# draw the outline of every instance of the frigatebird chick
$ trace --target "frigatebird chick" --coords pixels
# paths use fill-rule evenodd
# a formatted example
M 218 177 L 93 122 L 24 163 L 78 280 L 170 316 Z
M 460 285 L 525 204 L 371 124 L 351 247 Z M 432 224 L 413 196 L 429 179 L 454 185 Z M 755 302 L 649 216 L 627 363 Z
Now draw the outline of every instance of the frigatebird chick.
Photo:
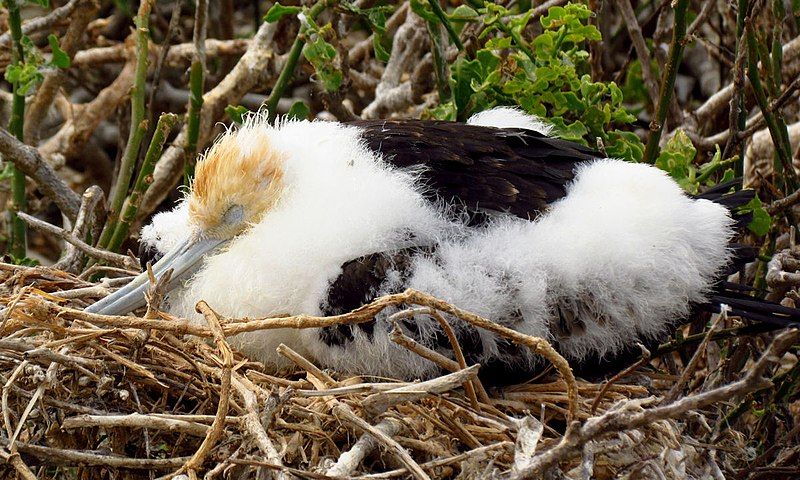
M 582 146 L 547 137 L 546 125 L 513 109 L 497 109 L 472 118 L 468 124 L 417 121 L 337 122 L 284 121 L 272 127 L 255 114 L 241 128 L 225 133 L 196 165 L 196 176 L 187 197 L 173 211 L 159 214 L 141 231 L 144 250 L 164 254 L 152 269 L 157 276 L 174 269 L 168 304 L 169 313 L 202 322 L 194 307 L 200 299 L 226 317 L 262 317 L 280 314 L 333 314 L 355 308 L 377 296 L 413 287 L 520 331 L 551 340 L 570 361 L 579 365 L 619 354 L 639 340 L 660 338 L 695 305 L 706 303 L 729 260 L 734 221 L 726 207 L 712 201 L 688 197 L 667 174 L 651 166 L 599 158 Z M 388 312 L 369 324 L 323 329 L 257 331 L 230 339 L 249 357 L 279 367 L 284 363 L 274 350 L 281 342 L 338 371 L 408 378 L 426 377 L 438 373 L 437 367 L 389 341 Z M 535 356 L 492 335 L 452 321 L 469 360 L 506 371 L 533 372 L 539 364 Z M 121 290 L 87 308 L 91 312 L 122 315 L 143 305 L 147 276 L 142 274 Z M 425 345 L 449 353 L 437 322 L 422 315 L 402 323 L 407 333 Z

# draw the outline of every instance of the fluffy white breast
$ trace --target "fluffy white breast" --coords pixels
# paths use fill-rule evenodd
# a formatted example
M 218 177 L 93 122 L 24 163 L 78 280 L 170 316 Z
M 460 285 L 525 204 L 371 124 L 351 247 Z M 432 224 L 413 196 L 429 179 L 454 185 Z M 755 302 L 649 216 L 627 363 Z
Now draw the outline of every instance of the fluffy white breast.
M 339 275 L 343 263 L 366 254 L 405 247 L 411 242 L 424 244 L 432 242 L 452 226 L 420 193 L 413 175 L 389 168 L 374 154 L 362 146 L 356 128 L 328 122 L 288 122 L 274 128 L 259 124 L 247 125 L 237 133 L 244 143 L 254 136 L 247 134 L 251 128 L 268 129 L 271 145 L 287 155 L 284 170 L 285 189 L 276 207 L 247 231 L 234 239 L 224 251 L 206 259 L 200 271 L 181 289 L 170 296 L 170 313 L 201 321 L 193 309 L 197 301 L 203 299 L 223 315 L 235 317 L 257 317 L 275 314 L 316 314 L 331 281 Z M 254 359 L 275 361 L 274 349 L 281 341 L 297 346 L 297 331 L 266 331 L 245 335 L 235 341 Z

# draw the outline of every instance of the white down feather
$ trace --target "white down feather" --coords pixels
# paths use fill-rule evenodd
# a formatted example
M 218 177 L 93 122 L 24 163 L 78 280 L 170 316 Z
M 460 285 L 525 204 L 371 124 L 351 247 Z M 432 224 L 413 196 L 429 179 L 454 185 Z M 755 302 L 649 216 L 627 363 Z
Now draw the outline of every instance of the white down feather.
M 425 201 L 414 174 L 393 169 L 361 144 L 358 128 L 331 122 L 287 122 L 271 128 L 253 120 L 237 132 L 241 142 L 251 141 L 250 129 L 267 129 L 273 146 L 288 154 L 285 169 L 286 190 L 277 207 L 220 253 L 208 257 L 192 279 L 169 296 L 170 313 L 203 322 L 193 307 L 202 298 L 221 314 L 231 317 L 260 317 L 277 314 L 317 314 L 330 284 L 339 274 L 343 263 L 374 252 L 395 250 L 414 244 L 437 244 L 436 255 L 416 258 L 409 281 L 400 286 L 392 275 L 383 287 L 383 294 L 413 287 L 523 332 L 556 341 L 566 357 L 578 361 L 590 353 L 608 355 L 639 338 L 661 335 L 671 322 L 688 314 L 691 302 L 702 302 L 713 279 L 727 261 L 732 222 L 725 208 L 708 201 L 691 199 L 663 172 L 651 166 L 602 159 L 580 167 L 567 195 L 535 222 L 500 215 L 486 228 L 470 229 L 449 217 L 444 206 Z M 436 374 L 436 367 L 390 342 L 384 314 L 371 338 L 356 328 L 354 341 L 345 347 L 329 346 L 320 341 L 317 329 L 250 332 L 232 340 L 249 357 L 277 366 L 284 363 L 274 350 L 281 342 L 339 371 L 412 378 Z M 156 216 L 141 238 L 165 251 L 186 234 L 186 209 L 180 204 L 174 211 Z M 475 124 L 549 131 L 546 125 L 511 108 L 470 119 Z M 555 325 L 558 308 L 577 313 L 584 327 L 563 338 Z M 482 333 L 484 360 L 497 354 L 498 338 Z M 502 358 L 510 365 L 528 366 L 536 360 L 531 354 L 516 358 Z M 430 319 L 418 319 L 422 336 L 436 328 Z

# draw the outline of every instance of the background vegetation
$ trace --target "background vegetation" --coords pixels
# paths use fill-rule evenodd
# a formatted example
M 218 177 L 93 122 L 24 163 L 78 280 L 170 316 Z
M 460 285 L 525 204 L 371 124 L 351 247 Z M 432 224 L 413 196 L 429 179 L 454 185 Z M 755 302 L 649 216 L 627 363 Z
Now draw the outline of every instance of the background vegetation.
M 690 194 L 739 177 L 759 195 L 746 209 L 753 217 L 741 240 L 759 249 L 759 261 L 735 277 L 755 295 L 794 306 L 800 281 L 795 234 L 800 198 L 800 0 L 599 0 L 579 1 L 387 0 L 245 1 L 241 0 L 145 1 L 113 0 L 1 0 L 0 59 L 5 81 L 0 92 L 0 198 L 6 207 L 0 231 L 4 301 L 8 306 L 33 290 L 96 289 L 67 297 L 78 304 L 113 284 L 88 282 L 139 265 L 124 253 L 135 248 L 137 231 L 153 212 L 170 207 L 192 175 L 195 155 L 206 148 L 225 124 L 240 122 L 244 112 L 265 107 L 275 116 L 347 121 L 359 118 L 426 118 L 463 121 L 474 113 L 499 105 L 514 105 L 552 122 L 556 136 L 593 146 L 608 156 L 654 164 L 670 173 Z M 564 465 L 577 457 L 598 476 L 629 475 L 797 478 L 800 424 L 798 345 L 796 337 L 782 343 L 733 317 L 713 321 L 702 317 L 639 363 L 651 369 L 635 378 L 666 406 L 683 395 L 717 394 L 673 411 L 649 409 L 638 420 L 642 402 L 628 412 L 632 417 L 601 422 L 605 427 L 562 438 L 563 428 L 547 426 L 553 445 L 560 437 L 564 455 L 519 465 L 518 476 L 560 464 L 568 475 L 583 475 Z M 631 458 L 588 462 L 589 443 L 599 452 L 626 449 L 602 434 L 627 430 L 628 437 L 659 448 L 636 450 Z M 162 437 L 146 445 L 148 459 L 194 452 L 198 444 Z M 94 449 L 115 438 L 130 456 L 145 456 L 132 437 L 116 438 L 99 428 L 81 448 Z M 490 441 L 471 430 L 469 436 L 452 426 L 462 441 L 429 447 L 456 455 Z M 119 367 L 112 379 L 135 367 L 125 361 L 132 351 L 93 350 L 81 353 Z M 73 455 L 38 475 L 96 475 L 98 470 L 73 470 L 80 463 Z M 7 387 L 2 411 L 7 418 L 27 418 L 37 396 L 19 397 L 21 409 L 9 408 Z M 3 382 L 11 382 L 27 349 L 9 349 Z M 2 456 L 23 477 L 27 468 L 9 447 Z M 159 411 L 157 400 L 144 394 L 135 411 Z M 755 362 L 770 344 L 781 365 Z M 211 382 L 206 395 L 219 400 L 225 396 L 222 384 Z M 284 455 L 287 464 L 311 469 L 313 461 Z M 197 402 L 186 411 L 213 415 L 214 407 Z M 583 386 L 605 410 L 600 386 Z M 494 459 L 501 466 L 517 464 L 512 451 Z M 517 442 L 534 427 L 512 427 Z M 132 408 L 128 399 L 114 399 L 118 412 Z M 655 433 L 635 429 L 650 422 L 662 429 Z M 33 443 L 51 434 L 29 434 L 25 441 Z M 218 360 L 209 360 L 209 376 L 220 368 Z M 449 475 L 480 470 L 450 467 Z M 614 394 L 643 397 L 635 388 Z M 214 459 L 222 463 L 227 451 L 220 446 Z M 214 354 L 197 346 L 200 360 Z M 298 433 L 283 423 L 285 438 Z M 741 377 L 742 370 L 758 373 L 758 378 Z M 284 451 L 312 451 L 301 444 Z M 595 412 L 583 404 L 584 420 Z M 565 406 L 565 396 L 547 400 Z M 758 383 L 764 373 L 773 384 Z M 31 267 L 55 264 L 53 270 Z

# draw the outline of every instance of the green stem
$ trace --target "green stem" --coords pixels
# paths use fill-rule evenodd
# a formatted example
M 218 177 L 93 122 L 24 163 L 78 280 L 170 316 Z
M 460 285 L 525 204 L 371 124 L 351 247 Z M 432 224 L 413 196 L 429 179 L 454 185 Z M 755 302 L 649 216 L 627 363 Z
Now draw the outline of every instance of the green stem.
M 445 28 L 450 39 L 460 52 L 464 50 L 464 46 L 454 28 L 445 14 L 438 0 L 430 0 L 429 3 L 434 13 Z
M 307 29 L 307 25 L 301 25 L 300 29 L 296 37 L 288 54 L 282 70 L 268 98 L 265 103 L 268 113 L 268 122 L 272 123 L 275 119 L 277 115 L 277 107 L 278 103 L 289 83 L 292 79 L 306 40 L 305 35 Z M 307 17 L 313 20 L 318 15 L 326 8 L 333 3 L 333 0 L 318 0 L 307 12 Z
M 144 195 L 152 182 L 155 165 L 161 155 L 167 137 L 178 119 L 177 115 L 170 113 L 165 113 L 160 116 L 150 144 L 132 190 L 125 203 L 124 208 L 107 248 L 111 251 L 117 251 L 127 237 L 131 226 L 134 221 Z
M 798 180 L 791 161 L 792 153 L 788 135 L 788 131 L 781 115 L 777 115 L 771 110 L 766 92 L 759 76 L 758 63 L 758 51 L 756 39 L 750 24 L 745 27 L 748 52 L 748 65 L 747 74 L 757 102 L 761 110 L 773 140 L 774 147 L 784 173 L 788 175 L 787 181 L 792 191 L 796 190 L 798 186 Z
M 206 65 L 205 41 L 206 37 L 206 22 L 208 6 L 208 0 L 197 0 L 193 38 L 195 49 L 190 70 L 190 90 L 187 126 L 187 142 L 184 184 L 188 185 L 194 174 L 195 158 L 200 130 L 200 122 L 204 90 L 204 76 Z
M 743 35 L 749 0 L 738 0 L 737 25 L 737 31 L 736 36 L 735 49 L 738 54 L 740 48 L 743 48 L 741 41 Z M 737 123 L 739 132 L 744 131 L 746 127 L 747 113 L 745 106 L 745 93 L 744 88 L 739 88 L 737 92 L 737 97 L 736 101 L 737 107 Z M 742 161 L 736 164 L 736 176 L 743 176 L 743 170 L 745 150 L 744 142 L 740 142 L 738 148 L 740 157 Z M 744 85 L 742 77 L 742 87 Z
M 147 121 L 145 117 L 145 92 L 148 63 L 149 17 L 152 6 L 152 0 L 142 0 L 135 20 L 136 28 L 136 49 L 137 61 L 133 88 L 131 94 L 131 117 L 129 137 L 123 155 L 117 178 L 110 199 L 110 208 L 106 222 L 98 243 L 99 248 L 105 248 L 111 239 L 130 185 L 135 168 L 141 143 L 147 131 Z
M 774 22 L 772 30 L 772 46 L 771 57 L 773 97 L 778 97 L 781 93 L 782 66 L 783 56 L 782 42 L 783 24 L 786 13 L 782 0 L 773 0 L 773 16 Z
M 18 217 L 17 212 L 22 212 L 26 210 L 27 206 L 25 174 L 18 169 L 12 164 L 8 164 L 12 175 L 11 187 L 12 191 L 12 202 L 10 210 L 11 217 L 10 226 L 10 241 L 9 252 L 15 259 L 20 260 L 27 256 L 26 223 Z M 22 35 L 20 10 L 16 0 L 7 0 L 8 20 L 13 43 L 11 64 L 18 65 L 24 62 L 24 51 L 22 45 Z M 13 87 L 12 109 L 9 130 L 18 140 L 23 141 L 24 137 L 24 125 L 25 99 L 23 94 L 19 93 L 19 82 L 14 82 Z
M 650 125 L 651 132 L 645 149 L 644 162 L 651 164 L 655 162 L 664 124 L 673 92 L 679 64 L 683 53 L 687 22 L 686 15 L 688 8 L 689 0 L 679 0 L 674 8 L 674 27 L 667 62 L 662 81 L 655 117 Z
M 444 47 L 440 31 L 441 26 L 438 22 L 428 21 L 427 28 L 431 42 L 431 49 L 434 65 L 434 71 L 437 85 L 437 89 L 439 96 L 439 102 L 443 104 L 449 102 L 451 98 L 450 91 L 448 87 L 448 82 L 447 65 L 444 52 Z
M 707 168 L 701 175 L 696 178 L 696 182 L 700 184 L 704 183 L 710 178 L 713 173 L 722 169 L 738 163 L 739 157 L 735 156 L 728 159 L 720 161 L 717 163 Z

